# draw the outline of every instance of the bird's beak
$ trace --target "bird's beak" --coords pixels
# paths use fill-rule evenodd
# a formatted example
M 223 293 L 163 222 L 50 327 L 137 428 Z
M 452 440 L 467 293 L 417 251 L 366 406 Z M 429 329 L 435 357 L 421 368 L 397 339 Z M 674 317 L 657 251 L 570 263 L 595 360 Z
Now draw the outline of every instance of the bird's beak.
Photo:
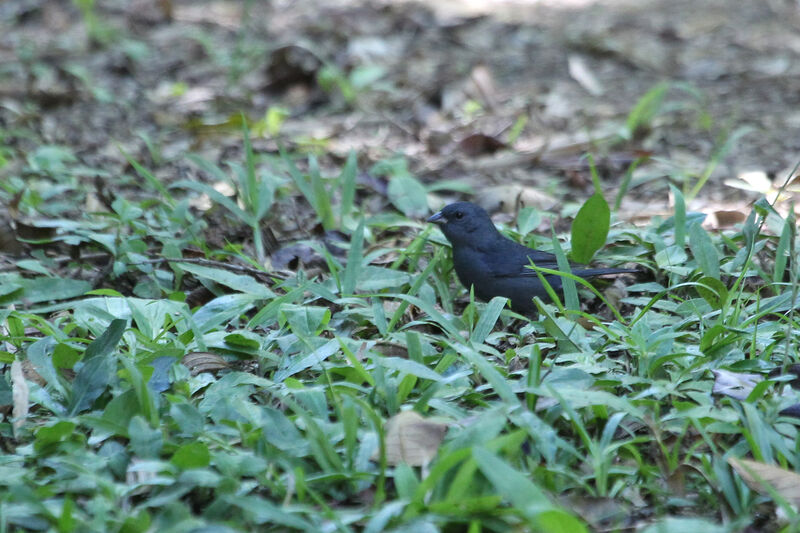
M 439 211 L 427 219 L 427 222 L 432 223 L 439 225 L 443 225 L 447 223 L 447 220 L 440 210 Z

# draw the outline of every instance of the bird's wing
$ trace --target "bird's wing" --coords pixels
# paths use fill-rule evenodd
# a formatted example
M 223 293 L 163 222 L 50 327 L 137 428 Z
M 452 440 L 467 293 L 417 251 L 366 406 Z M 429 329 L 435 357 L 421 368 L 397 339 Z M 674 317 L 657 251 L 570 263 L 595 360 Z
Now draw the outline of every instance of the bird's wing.
M 532 262 L 538 266 L 553 269 L 557 269 L 557 261 L 556 256 L 550 253 L 529 248 L 509 240 L 509 242 L 493 252 L 492 256 L 496 259 L 493 263 L 492 273 L 495 277 L 536 276 L 536 272 L 528 267 Z

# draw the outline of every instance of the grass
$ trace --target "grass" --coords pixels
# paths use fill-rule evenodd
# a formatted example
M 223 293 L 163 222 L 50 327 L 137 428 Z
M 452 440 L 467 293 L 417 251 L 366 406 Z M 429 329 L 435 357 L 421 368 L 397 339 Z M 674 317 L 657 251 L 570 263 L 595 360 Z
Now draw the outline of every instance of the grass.
M 117 197 L 107 211 L 66 220 L 68 202 L 45 242 L 62 242 L 109 257 L 105 283 L 93 289 L 84 259 L 67 259 L 69 268 L 41 251 L 16 261 L 16 270 L 0 273 L 3 378 L 0 382 L 0 402 L 5 416 L 0 426 L 0 531 L 186 531 L 213 526 L 216 530 L 443 531 L 738 531 L 753 523 L 772 530 L 797 531 L 800 520 L 793 512 L 780 525 L 773 511 L 782 506 L 780 489 L 751 490 L 728 460 L 744 457 L 793 471 L 799 468 L 796 420 L 780 412 L 796 402 L 796 393 L 783 394 L 785 379 L 769 377 L 740 399 L 714 393 L 715 371 L 764 375 L 797 362 L 794 305 L 797 294 L 794 218 L 784 219 L 762 201 L 739 229 L 710 235 L 674 188 L 676 215 L 641 228 L 613 228 L 604 253 L 649 271 L 619 301 L 619 313 L 607 320 L 576 308 L 542 303 L 538 320 L 521 319 L 499 299 L 486 303 L 463 300 L 443 237 L 414 215 L 425 202 L 422 184 L 388 192 L 395 213 L 363 213 L 357 207 L 356 156 L 352 153 L 336 178 L 323 178 L 313 157 L 304 171 L 290 152 L 270 160 L 255 154 L 244 129 L 245 165 L 231 165 L 240 204 L 199 183 L 161 184 L 151 171 L 130 161 L 141 180 L 135 194 Z M 259 227 L 268 222 L 278 204 L 303 197 L 324 228 L 345 231 L 349 243 L 343 256 L 317 245 L 330 271 L 323 275 L 254 273 L 264 252 Z M 231 251 L 209 249 L 203 239 L 205 223 L 175 191 L 180 187 L 206 193 L 252 233 L 251 270 L 234 271 L 215 261 Z M 54 152 L 58 163 L 47 178 L 62 182 L 64 195 L 79 197 L 88 194 L 70 174 L 71 159 Z M 45 184 L 32 179 L 20 201 L 20 211 L 35 212 Z M 189 354 L 220 355 L 212 372 L 197 372 L 181 361 Z M 410 183 L 415 179 L 395 160 L 386 172 Z M 226 172 L 206 162 L 194 161 L 216 179 L 229 180 Z M 182 261 L 188 249 L 205 251 L 203 261 Z M 192 289 L 200 286 L 210 295 L 193 305 Z M 525 210 L 518 225 L 525 228 L 532 214 Z M 651 117 L 655 104 L 649 102 L 640 113 Z M 13 197 L 14 179 L 1 194 Z

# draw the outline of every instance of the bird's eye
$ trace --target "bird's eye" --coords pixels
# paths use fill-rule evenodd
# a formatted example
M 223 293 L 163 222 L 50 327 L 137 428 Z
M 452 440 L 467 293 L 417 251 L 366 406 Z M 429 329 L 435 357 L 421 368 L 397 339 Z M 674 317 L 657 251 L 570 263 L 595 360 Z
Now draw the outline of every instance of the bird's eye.
M 462 219 L 464 215 L 463 212 L 459 211 L 456 211 L 454 214 L 455 218 L 458 219 Z

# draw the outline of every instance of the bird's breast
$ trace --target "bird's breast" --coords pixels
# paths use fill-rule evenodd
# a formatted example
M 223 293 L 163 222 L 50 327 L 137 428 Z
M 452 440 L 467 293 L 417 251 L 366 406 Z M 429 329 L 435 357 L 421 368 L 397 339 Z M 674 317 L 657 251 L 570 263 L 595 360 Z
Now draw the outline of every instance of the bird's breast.
M 482 299 L 490 298 L 494 295 L 485 294 L 485 289 L 487 283 L 491 283 L 490 278 L 494 277 L 496 269 L 492 263 L 493 255 L 482 251 L 470 248 L 464 249 L 456 249 L 453 253 L 453 261 L 455 270 L 460 282 L 468 289 L 472 286 L 477 296 Z

